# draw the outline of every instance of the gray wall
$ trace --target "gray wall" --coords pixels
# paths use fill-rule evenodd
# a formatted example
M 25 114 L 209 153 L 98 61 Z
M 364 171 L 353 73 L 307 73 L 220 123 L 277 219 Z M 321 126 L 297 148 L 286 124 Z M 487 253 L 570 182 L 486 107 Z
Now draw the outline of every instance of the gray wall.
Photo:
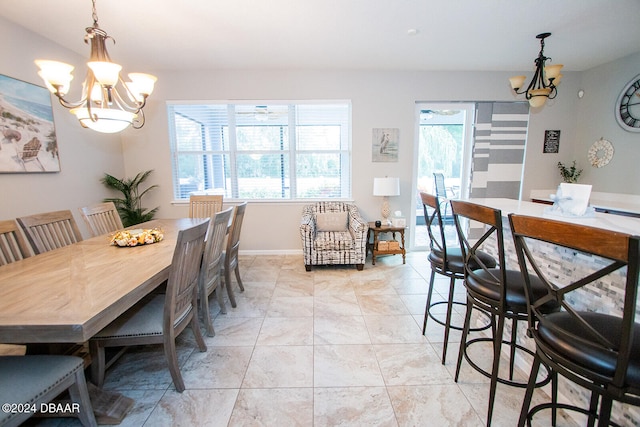
M 507 78 L 515 72 L 397 72 L 375 71 L 231 70 L 200 70 L 180 73 L 145 70 L 158 76 L 157 86 L 146 109 L 147 124 L 139 131 L 129 129 L 118 135 L 103 135 L 81 128 L 73 116 L 55 102 L 54 109 L 62 172 L 54 174 L 0 174 L 1 200 L 0 219 L 59 209 L 71 209 L 76 213 L 78 207 L 99 201 L 109 193 L 98 181 L 105 171 L 118 176 L 132 176 L 142 170 L 155 169 L 151 182 L 160 186 L 147 200 L 148 207 L 160 206 L 158 217 L 178 217 L 188 215 L 187 205 L 172 204 L 171 173 L 166 105 L 166 100 L 188 100 L 351 99 L 353 107 L 353 198 L 369 221 L 377 219 L 381 201 L 372 195 L 373 178 L 377 176 L 400 176 L 402 195 L 390 199 L 391 211 L 400 210 L 407 215 L 415 206 L 412 191 L 414 140 L 414 106 L 417 101 L 514 101 Z M 640 54 L 581 73 L 565 73 L 558 98 L 539 111 L 531 112 L 522 194 L 526 199 L 531 189 L 554 188 L 561 181 L 555 163 L 575 159 L 586 168 L 586 147 L 601 136 L 609 137 L 616 149 L 615 161 L 629 162 L 640 153 L 639 135 L 626 132 L 618 128 L 613 115 L 613 103 L 622 87 L 639 70 Z M 242 249 L 246 251 L 297 251 L 301 248 L 298 226 L 303 203 L 293 202 L 278 203 L 250 202 L 243 227 Z M 13 61 L 3 60 L 0 73 L 41 85 L 33 60 L 42 57 L 57 59 L 76 64 L 76 86 L 83 77 L 85 59 L 0 18 L 0 55 Z M 640 184 L 637 173 L 620 165 L 595 171 L 586 170 L 584 182 L 597 179 L 593 190 L 640 194 Z M 373 163 L 371 157 L 372 128 L 400 128 L 399 159 L 398 163 Z M 560 153 L 542 155 L 542 142 L 545 129 L 561 129 Z M 586 96 L 579 101 L 575 93 L 581 88 L 585 90 Z

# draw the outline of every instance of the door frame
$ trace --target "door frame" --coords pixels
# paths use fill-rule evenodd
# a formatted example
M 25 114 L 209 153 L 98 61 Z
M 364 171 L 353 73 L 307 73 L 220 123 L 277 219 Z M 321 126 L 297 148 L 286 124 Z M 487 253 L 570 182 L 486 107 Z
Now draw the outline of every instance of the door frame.
M 418 169 L 418 159 L 420 144 L 420 110 L 427 109 L 441 110 L 452 109 L 462 110 L 466 111 L 464 125 L 464 138 L 461 168 L 461 175 L 460 198 L 468 198 L 471 186 L 474 130 L 476 110 L 476 102 L 442 102 L 416 101 L 414 111 L 414 146 L 412 172 L 412 194 L 417 195 Z M 416 246 L 415 238 L 416 234 L 416 210 L 422 207 L 417 204 L 417 197 L 411 197 L 411 218 L 408 218 L 410 224 L 409 243 L 410 250 L 429 250 L 428 246 Z

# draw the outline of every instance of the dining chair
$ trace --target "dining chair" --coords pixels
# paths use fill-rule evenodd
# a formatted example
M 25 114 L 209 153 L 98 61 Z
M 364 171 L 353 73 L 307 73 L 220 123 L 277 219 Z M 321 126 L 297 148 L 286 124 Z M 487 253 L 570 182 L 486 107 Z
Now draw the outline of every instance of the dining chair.
M 66 210 L 57 211 L 26 216 L 17 218 L 17 221 L 23 230 L 36 255 L 82 241 L 82 236 L 70 210 Z
M 245 290 L 241 279 L 241 275 L 239 269 L 238 254 L 240 242 L 240 237 L 243 220 L 247 204 L 246 201 L 235 207 L 233 221 L 228 234 L 226 249 L 223 254 L 224 258 L 223 266 L 225 285 L 230 302 L 233 308 L 237 306 L 231 282 L 231 271 L 235 271 L 235 276 L 241 291 Z
M 454 293 L 456 280 L 463 280 L 465 267 L 464 258 L 455 235 L 451 235 L 447 238 L 448 232 L 445 227 L 441 213 L 441 200 L 436 196 L 420 191 L 421 200 L 423 204 L 424 216 L 430 243 L 430 250 L 428 257 L 431 268 L 431 272 L 424 316 L 422 334 L 426 333 L 427 322 L 429 318 L 445 327 L 442 360 L 442 364 L 445 365 L 450 329 L 459 330 L 464 328 L 460 325 L 452 325 L 453 304 L 465 306 L 466 302 L 454 301 Z M 436 273 L 450 278 L 447 300 L 431 303 Z M 493 267 L 497 264 L 495 259 L 487 253 L 480 252 L 483 264 Z M 442 304 L 446 304 L 445 320 L 441 320 L 440 316 L 436 316 L 434 308 Z M 477 331 L 487 329 L 491 324 L 487 324 L 471 330 Z
M 94 237 L 97 236 L 115 232 L 124 228 L 122 221 L 116 208 L 114 202 L 106 202 L 80 208 L 80 210 L 83 220 Z
M 31 256 L 31 249 L 23 236 L 23 232 L 19 227 L 15 220 L 5 220 L 0 222 L 0 266 L 5 265 L 27 258 Z M 21 355 L 25 353 L 26 349 L 25 345 L 4 344 L 0 343 L 0 355 L 16 354 Z
M 41 405 L 49 403 L 67 389 L 71 398 L 71 408 L 78 416 L 83 426 L 97 426 L 84 375 L 84 359 L 74 356 L 50 355 L 28 355 L 26 356 L 0 356 L 0 401 L 4 404 L 3 409 L 0 413 L 0 425 L 6 427 L 19 426 L 33 415 L 35 411 L 17 410 L 6 410 L 4 405 L 15 403 L 22 408 L 28 407 L 40 410 Z
M 233 209 L 231 207 L 223 211 L 216 213 L 210 222 L 205 245 L 198 283 L 200 307 L 200 314 L 206 327 L 208 336 L 215 337 L 215 332 L 209 310 L 209 296 L 215 291 L 220 308 L 222 313 L 226 313 L 226 310 L 222 294 L 222 285 L 221 287 L 223 264 L 224 260 L 223 253 L 223 249 L 231 215 Z
M 190 195 L 189 206 L 189 218 L 210 218 L 214 216 L 214 214 L 222 210 L 223 202 L 223 195 Z
M 91 378 L 95 385 L 102 386 L 106 371 L 119 356 L 123 354 L 123 349 L 107 362 L 105 358 L 105 348 L 136 345 L 163 344 L 164 352 L 175 388 L 179 392 L 184 391 L 185 387 L 178 364 L 175 341 L 177 337 L 190 324 L 200 351 L 207 351 L 199 326 L 197 302 L 198 296 L 198 281 L 205 239 L 209 224 L 209 219 L 197 225 L 179 232 L 173 257 L 165 294 L 149 294 L 89 340 L 89 347 L 92 361 L 91 368 Z
M 464 280 L 467 296 L 466 312 L 454 380 L 458 382 L 463 358 L 478 372 L 490 379 L 490 384 L 486 425 L 491 426 L 497 386 L 498 383 L 525 389 L 527 382 L 514 380 L 514 365 L 517 356 L 533 359 L 535 353 L 517 342 L 518 321 L 529 321 L 527 306 L 527 289 L 519 269 L 507 269 L 506 261 L 502 212 L 498 209 L 462 200 L 451 200 L 450 204 L 464 262 Z M 470 338 L 472 308 L 476 308 L 490 315 L 492 333 L 490 337 L 485 336 Z M 490 342 L 493 352 L 490 370 L 483 368 L 479 360 L 473 360 L 468 351 L 475 343 Z M 499 369 L 503 345 L 509 345 L 509 365 L 508 376 L 501 377 Z M 490 245 L 497 254 L 496 263 L 487 266 L 484 261 L 485 254 L 480 250 Z M 535 277 L 531 277 L 529 291 L 537 296 L 544 293 L 544 285 Z M 559 305 L 554 301 L 548 301 L 540 311 L 546 314 L 559 310 Z M 548 384 L 553 378 L 547 368 L 547 374 L 535 384 L 539 387 Z M 511 320 L 511 331 L 509 340 L 504 338 L 505 324 L 506 320 Z M 474 224 L 473 228 L 469 227 L 470 223 Z M 483 227 L 475 227 L 478 223 Z
M 5 220 L 0 222 L 0 266 L 8 264 L 29 257 L 31 254 L 31 250 L 23 235 L 23 234 L 15 220 Z
M 511 214 L 509 217 L 519 263 L 530 297 L 527 302 L 530 318 L 528 332 L 535 342 L 536 351 L 518 424 L 523 427 L 539 411 L 546 408 L 571 410 L 586 415 L 591 427 L 597 419 L 599 427 L 613 425 L 629 420 L 612 420 L 612 403 L 616 401 L 640 407 L 640 325 L 637 321 L 638 290 L 640 270 L 640 237 L 563 221 Z M 541 363 L 550 366 L 551 370 L 592 393 L 588 408 L 554 402 L 540 404 L 530 408 L 536 377 Z M 624 276 L 624 289 L 614 297 L 623 303 L 622 310 L 606 313 L 598 303 L 595 308 L 584 307 L 585 296 L 596 294 L 598 301 L 608 291 L 607 280 L 614 275 Z M 557 266 L 558 273 L 543 275 L 544 267 L 549 263 L 547 255 L 549 244 L 555 252 L 567 251 L 580 256 L 593 258 L 592 268 L 576 268 L 568 262 Z M 532 294 L 530 277 L 535 277 L 544 285 L 545 291 L 542 295 Z M 547 314 L 542 308 L 550 301 L 558 301 L 562 310 Z

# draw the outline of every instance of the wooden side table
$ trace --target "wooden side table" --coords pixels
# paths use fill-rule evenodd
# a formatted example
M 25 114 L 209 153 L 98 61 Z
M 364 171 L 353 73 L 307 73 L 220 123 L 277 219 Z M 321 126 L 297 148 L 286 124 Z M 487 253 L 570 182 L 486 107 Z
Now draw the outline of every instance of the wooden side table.
M 367 250 L 372 252 L 372 264 L 375 265 L 376 256 L 380 255 L 401 254 L 403 259 L 403 265 L 406 261 L 405 238 L 404 235 L 406 227 L 396 227 L 384 225 L 377 227 L 375 226 L 375 222 L 368 222 L 369 226 L 367 240 Z M 396 233 L 399 233 L 401 239 L 399 248 L 379 250 L 379 233 L 392 233 L 392 237 L 395 241 Z M 371 234 L 373 234 L 373 241 L 371 241 Z

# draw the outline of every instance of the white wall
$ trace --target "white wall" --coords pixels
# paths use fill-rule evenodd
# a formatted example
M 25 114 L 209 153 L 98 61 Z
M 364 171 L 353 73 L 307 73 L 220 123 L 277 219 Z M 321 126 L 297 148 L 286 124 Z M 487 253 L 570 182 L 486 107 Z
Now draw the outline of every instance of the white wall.
M 582 88 L 586 93 L 579 102 L 576 138 L 571 155 L 585 168 L 580 183 L 593 184 L 593 191 L 611 192 L 640 195 L 640 174 L 638 166 L 640 155 L 640 133 L 633 133 L 622 129 L 615 120 L 614 112 L 616 101 L 623 88 L 633 78 L 640 74 L 640 52 L 613 62 L 597 67 L 582 73 Z M 614 157 L 609 164 L 601 168 L 591 167 L 587 160 L 587 152 L 591 145 L 602 137 L 610 141 L 615 149 Z
M 109 194 L 98 181 L 104 172 L 120 176 L 132 176 L 143 170 L 155 169 L 150 182 L 160 186 L 147 200 L 147 207 L 161 207 L 157 217 L 178 217 L 188 215 L 187 205 L 173 205 L 166 100 L 193 100 L 350 99 L 353 107 L 353 198 L 368 221 L 378 219 L 381 201 L 371 195 L 373 178 L 377 176 L 400 176 L 401 196 L 390 199 L 391 209 L 409 214 L 413 197 L 411 186 L 414 149 L 414 106 L 416 101 L 514 101 L 507 78 L 514 72 L 395 72 L 387 71 L 215 70 L 178 73 L 146 70 L 160 77 L 146 109 L 147 124 L 140 130 L 128 130 L 117 136 L 101 135 L 81 128 L 68 112 L 56 104 L 54 110 L 62 167 L 59 174 L 0 174 L 1 200 L 0 219 L 57 209 L 71 209 L 76 213 L 78 207 L 99 201 Z M 624 85 L 638 70 L 640 54 L 582 73 L 565 73 L 558 98 L 539 111 L 532 110 L 523 184 L 525 199 L 533 188 L 554 188 L 561 181 L 555 163 L 573 159 L 592 139 L 610 135 L 621 161 L 629 162 L 640 153 L 640 144 L 633 144 L 640 136 L 617 129 L 613 113 L 613 102 Z M 295 251 L 301 248 L 298 226 L 303 203 L 279 203 L 249 202 L 242 237 L 242 251 Z M 13 61 L 2 60 L 1 73 L 41 85 L 33 59 L 40 57 L 58 59 L 77 64 L 76 80 L 82 80 L 84 59 L 0 18 L 0 55 Z M 372 128 L 400 128 L 399 162 L 395 163 L 373 163 L 371 153 Z M 635 185 L 625 185 L 625 190 L 640 195 L 637 175 L 621 167 L 609 167 L 597 172 L 607 175 L 597 183 L 597 191 L 623 192 L 618 183 L 636 177 Z M 561 129 L 560 153 L 542 154 L 543 134 L 546 129 Z M 579 88 L 585 89 L 585 98 L 579 101 L 576 95 Z M 590 171 L 585 171 L 585 179 L 596 176 Z M 607 105 L 595 106 L 595 99 Z
M 52 96 L 52 101 L 61 168 L 60 173 L 0 174 L 0 220 L 11 219 L 25 215 L 57 210 L 71 209 L 84 235 L 88 235 L 79 215 L 77 208 L 101 201 L 110 194 L 99 181 L 104 172 L 120 175 L 125 172 L 120 139 L 117 135 L 104 135 L 82 128 L 73 115 L 59 105 L 56 98 Z M 43 86 L 43 82 L 37 74 L 37 68 L 33 61 L 38 58 L 59 60 L 77 65 L 75 80 L 82 81 L 85 70 L 81 63 L 86 60 L 0 17 L 0 74 Z
M 160 189 L 154 194 L 152 204 L 162 206 L 159 215 L 169 217 L 187 215 L 187 206 L 171 206 L 172 190 L 168 130 L 165 100 L 302 99 L 348 99 L 352 101 L 353 136 L 353 198 L 367 220 L 379 219 L 381 200 L 371 195 L 373 178 L 377 176 L 399 176 L 401 181 L 401 196 L 390 198 L 391 211 L 401 210 L 405 215 L 409 215 L 413 198 L 411 183 L 414 151 L 415 101 L 514 100 L 507 79 L 512 73 L 344 71 L 274 71 L 219 70 L 207 72 L 173 73 L 159 73 L 159 79 L 147 116 L 149 125 L 137 133 L 129 133 L 123 137 L 126 170 L 129 175 L 146 168 L 155 168 Z M 301 246 L 298 228 L 302 203 L 254 203 L 250 202 L 243 227 L 242 246 L 244 250 L 298 250 Z M 562 93 L 544 112 L 531 114 L 532 151 L 541 151 L 544 129 L 562 129 L 563 149 L 570 146 L 575 126 L 575 97 L 563 97 Z M 397 163 L 372 163 L 372 128 L 400 128 L 399 159 Z M 554 187 L 557 183 L 555 178 L 557 155 L 546 163 L 532 155 L 531 169 L 537 171 L 532 186 Z M 578 87 L 569 72 L 563 84 L 569 92 L 575 92 Z

